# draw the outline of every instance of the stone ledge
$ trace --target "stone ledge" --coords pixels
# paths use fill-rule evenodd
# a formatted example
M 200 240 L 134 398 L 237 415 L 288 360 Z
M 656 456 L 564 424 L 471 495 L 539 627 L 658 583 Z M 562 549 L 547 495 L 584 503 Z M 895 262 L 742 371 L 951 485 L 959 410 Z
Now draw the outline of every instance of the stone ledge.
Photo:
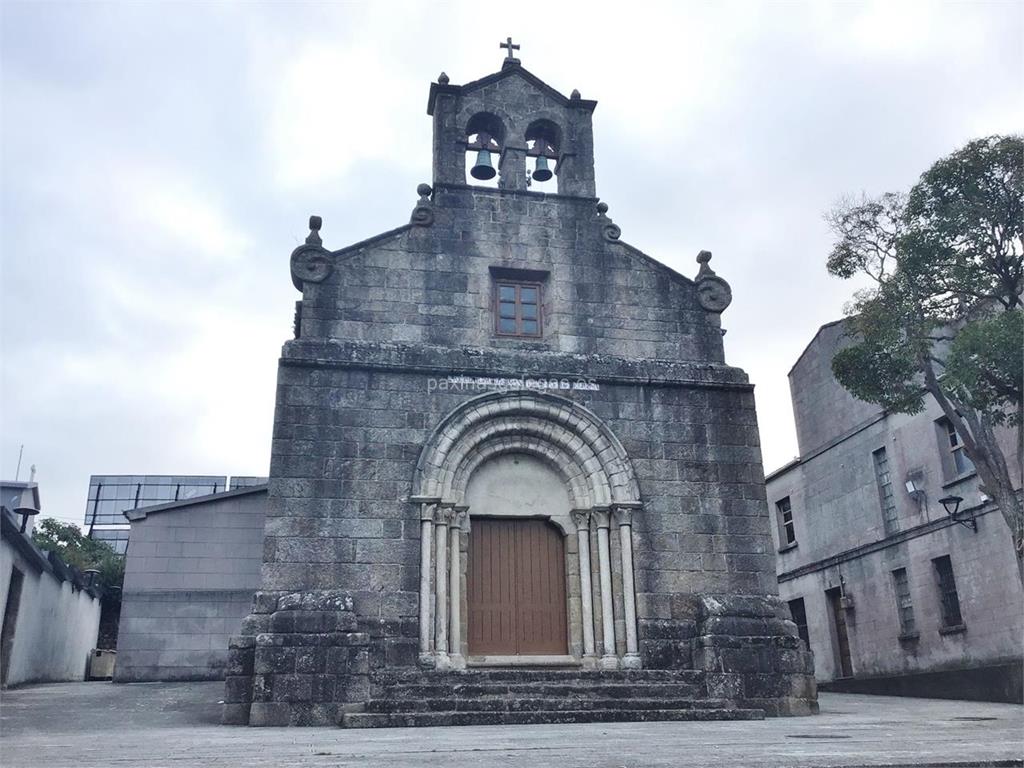
M 351 368 L 449 376 L 453 375 L 589 379 L 599 383 L 752 390 L 748 377 L 741 369 L 725 365 L 666 360 L 634 359 L 603 355 L 585 355 L 546 351 L 443 347 L 424 344 L 410 345 L 399 343 L 314 340 L 286 341 L 280 362 L 284 366 L 328 368 Z

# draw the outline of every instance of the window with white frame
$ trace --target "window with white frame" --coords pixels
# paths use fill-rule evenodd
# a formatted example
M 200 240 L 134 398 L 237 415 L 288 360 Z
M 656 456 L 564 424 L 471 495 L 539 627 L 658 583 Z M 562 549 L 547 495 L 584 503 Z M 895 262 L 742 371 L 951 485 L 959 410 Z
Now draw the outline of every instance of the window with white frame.
M 776 507 L 780 536 L 781 547 L 788 547 L 796 544 L 796 537 L 792 506 L 788 496 L 776 502 Z

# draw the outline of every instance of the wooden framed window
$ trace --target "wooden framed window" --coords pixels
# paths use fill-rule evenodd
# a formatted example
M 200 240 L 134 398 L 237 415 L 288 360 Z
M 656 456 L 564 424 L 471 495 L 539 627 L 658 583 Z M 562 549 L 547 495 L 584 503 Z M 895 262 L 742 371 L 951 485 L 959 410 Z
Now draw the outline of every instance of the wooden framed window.
M 954 426 L 948 419 L 942 418 L 936 422 L 940 433 L 940 439 L 944 454 L 942 464 L 947 479 L 967 475 L 975 471 L 974 465 L 965 453 L 963 443 Z
M 503 280 L 495 282 L 495 331 L 498 335 L 537 338 L 542 335 L 541 316 L 541 287 L 539 283 Z
M 776 503 L 776 508 L 778 521 L 782 542 L 782 547 L 787 547 L 796 544 L 795 526 L 791 504 L 789 497 L 785 497 Z

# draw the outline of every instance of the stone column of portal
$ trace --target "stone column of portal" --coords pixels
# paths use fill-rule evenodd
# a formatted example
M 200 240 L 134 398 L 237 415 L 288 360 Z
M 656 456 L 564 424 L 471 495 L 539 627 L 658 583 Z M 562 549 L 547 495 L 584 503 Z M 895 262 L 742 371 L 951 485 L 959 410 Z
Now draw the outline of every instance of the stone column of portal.
M 452 507 L 438 506 L 434 517 L 436 546 L 435 561 L 435 650 L 436 658 L 435 667 L 441 670 L 450 669 L 451 663 L 448 654 L 448 566 L 447 547 L 449 535 L 448 529 L 452 515 Z
M 600 584 L 603 632 L 603 654 L 600 661 L 601 668 L 610 670 L 618 668 L 614 630 L 612 587 L 612 580 L 609 539 L 610 515 L 608 510 L 594 510 L 593 515 L 597 526 Z
M 631 527 L 632 509 L 628 507 L 615 507 L 614 516 L 619 529 L 622 572 L 623 602 L 623 612 L 625 624 L 626 644 L 626 651 L 622 664 L 624 669 L 640 669 L 641 662 L 638 650 L 635 587 L 634 581 Z
M 462 525 L 468 514 L 468 507 L 455 507 L 450 530 L 450 563 L 449 578 L 450 610 L 450 658 L 451 666 L 456 669 L 465 669 L 466 663 L 461 651 L 461 578 L 462 574 L 461 559 L 461 541 Z
M 420 622 L 419 635 L 419 659 L 421 664 L 433 664 L 432 650 L 433 640 L 431 578 L 431 572 L 433 541 L 433 518 L 436 504 L 428 503 L 422 503 L 420 507 L 421 534 L 420 604 L 419 618 Z
M 583 650 L 585 665 L 595 664 L 595 656 L 594 619 L 593 612 L 589 529 L 590 517 L 590 510 L 573 510 L 572 515 L 577 528 L 580 577 L 581 601 L 581 613 L 583 644 Z

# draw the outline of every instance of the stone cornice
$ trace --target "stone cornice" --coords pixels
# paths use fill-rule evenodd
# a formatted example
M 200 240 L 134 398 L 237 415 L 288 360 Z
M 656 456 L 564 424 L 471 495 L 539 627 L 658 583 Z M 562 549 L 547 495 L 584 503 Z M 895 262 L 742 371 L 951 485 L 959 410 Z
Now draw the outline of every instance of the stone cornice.
M 777 574 L 778 581 L 782 583 L 845 563 L 925 535 L 957 525 L 957 521 L 949 517 L 935 519 L 895 533 L 882 539 L 857 546 L 828 557 L 807 563 Z M 961 516 L 970 511 L 975 519 L 999 510 L 994 506 L 977 505 L 960 512 Z
M 699 388 L 752 390 L 753 386 L 741 369 L 725 365 L 663 360 L 635 359 L 604 355 L 579 355 L 547 351 L 479 348 L 454 348 L 423 344 L 411 345 L 383 342 L 299 340 L 285 342 L 280 362 L 284 367 L 349 368 L 425 374 L 437 376 L 466 376 L 588 379 L 598 383 Z

